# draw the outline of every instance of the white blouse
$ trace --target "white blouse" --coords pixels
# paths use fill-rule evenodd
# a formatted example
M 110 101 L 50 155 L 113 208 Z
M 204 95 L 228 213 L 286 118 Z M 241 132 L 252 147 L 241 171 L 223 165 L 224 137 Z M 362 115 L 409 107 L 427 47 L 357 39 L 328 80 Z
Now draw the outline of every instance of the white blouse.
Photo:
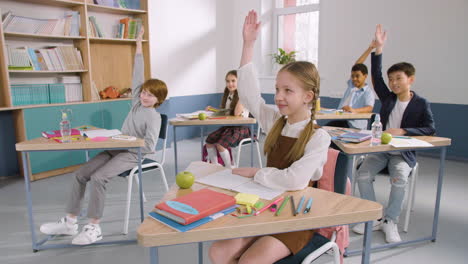
M 225 109 L 229 109 L 231 106 L 232 101 L 234 96 L 235 95 L 230 93 L 228 96 L 227 101 L 226 99 Z M 249 109 L 248 111 L 246 107 L 244 107 L 244 109 L 242 113 L 241 112 L 241 116 L 246 118 L 249 117 L 249 112 L 250 114 Z
M 265 186 L 275 189 L 286 191 L 300 190 L 306 188 L 310 180 L 316 181 L 321 178 L 324 165 L 327 159 L 328 148 L 331 142 L 329 134 L 324 129 L 316 129 L 305 148 L 305 152 L 302 158 L 292 163 L 290 167 L 283 169 L 268 167 L 260 169 L 254 177 L 255 181 Z M 268 133 L 274 124 L 281 116 L 278 110 L 271 106 L 266 104 L 263 98 L 261 97 L 257 75 L 252 63 L 245 65 L 238 70 L 238 91 L 241 102 L 253 115 L 258 121 L 263 129 Z M 297 138 L 308 123 L 309 119 L 292 124 L 287 121 L 280 135 Z

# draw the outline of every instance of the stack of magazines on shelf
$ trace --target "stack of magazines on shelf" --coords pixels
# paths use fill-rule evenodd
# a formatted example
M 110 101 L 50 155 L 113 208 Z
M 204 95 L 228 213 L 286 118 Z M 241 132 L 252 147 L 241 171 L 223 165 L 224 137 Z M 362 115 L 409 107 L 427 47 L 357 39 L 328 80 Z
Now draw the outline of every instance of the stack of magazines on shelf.
M 6 33 L 19 33 L 30 34 L 47 35 L 70 36 L 79 36 L 80 28 L 80 13 L 77 11 L 67 11 L 65 16 L 58 18 L 46 19 L 21 16 L 15 15 L 10 11 L 2 15 L 3 28 Z

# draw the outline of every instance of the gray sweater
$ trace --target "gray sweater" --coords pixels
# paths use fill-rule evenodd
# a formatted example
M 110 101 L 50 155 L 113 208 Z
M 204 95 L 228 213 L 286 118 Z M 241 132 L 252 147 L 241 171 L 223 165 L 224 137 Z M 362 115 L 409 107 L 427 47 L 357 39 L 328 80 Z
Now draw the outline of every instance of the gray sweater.
M 123 134 L 133 136 L 144 139 L 145 145 L 142 149 L 142 154 L 144 155 L 154 153 L 158 138 L 161 126 L 161 116 L 153 107 L 145 107 L 141 104 L 139 96 L 141 87 L 144 81 L 144 62 L 142 54 L 135 54 L 134 68 L 132 80 L 132 92 L 133 96 L 132 101 L 132 107 L 123 124 L 121 130 Z M 130 151 L 135 153 L 138 151 L 132 150 Z

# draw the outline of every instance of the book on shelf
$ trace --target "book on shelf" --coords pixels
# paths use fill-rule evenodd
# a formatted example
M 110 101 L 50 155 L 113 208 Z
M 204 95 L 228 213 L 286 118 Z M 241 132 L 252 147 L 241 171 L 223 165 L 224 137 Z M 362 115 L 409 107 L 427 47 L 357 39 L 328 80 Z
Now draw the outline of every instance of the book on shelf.
M 104 38 L 105 36 L 103 32 L 102 33 L 101 28 L 99 25 L 95 16 L 89 16 L 90 27 L 93 29 L 89 32 L 91 32 L 91 36 L 94 37 Z
M 174 229 L 177 231 L 181 232 L 185 232 L 212 221 L 235 211 L 237 207 L 236 205 L 235 205 L 220 211 L 216 213 L 186 225 L 181 224 L 171 219 L 159 214 L 155 212 L 150 212 L 149 215 L 154 219 L 169 227 Z
M 34 60 L 30 59 L 29 52 L 27 48 L 28 47 L 12 47 L 8 45 L 7 46 L 8 68 L 10 70 L 33 70 L 33 61 Z
M 209 216 L 235 205 L 236 201 L 234 197 L 226 194 L 205 188 L 174 199 L 169 201 L 161 202 L 155 206 L 155 212 L 183 225 L 187 225 L 201 219 Z
M 142 24 L 142 20 L 138 18 L 135 19 L 130 17 L 126 17 L 119 20 L 118 30 L 117 28 L 115 37 L 117 38 L 130 39 L 136 39 L 140 30 L 141 30 Z
M 67 11 L 65 16 L 58 18 L 44 19 L 29 17 L 15 15 L 10 11 L 2 15 L 3 26 L 4 32 L 46 35 L 67 36 L 79 36 L 80 25 L 79 11 Z

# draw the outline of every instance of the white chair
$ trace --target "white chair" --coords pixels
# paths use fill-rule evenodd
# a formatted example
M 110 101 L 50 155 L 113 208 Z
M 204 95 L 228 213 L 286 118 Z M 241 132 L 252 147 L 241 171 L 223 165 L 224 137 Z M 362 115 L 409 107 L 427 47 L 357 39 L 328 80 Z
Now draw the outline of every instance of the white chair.
M 336 233 L 334 232 L 329 242 L 326 243 L 319 248 L 310 253 L 301 263 L 302 264 L 309 264 L 313 262 L 316 259 L 331 249 L 332 251 L 333 259 L 333 263 L 336 264 L 340 264 L 340 252 L 338 246 L 335 242 L 336 238 Z
M 159 162 L 148 158 L 144 159 L 142 163 L 142 172 L 146 172 L 151 170 L 160 169 L 161 175 L 166 191 L 170 190 L 169 189 L 167 181 L 163 167 L 165 160 L 165 155 L 167 140 L 168 120 L 167 115 L 161 113 L 161 126 L 160 130 L 159 139 L 163 139 L 163 144 L 161 154 L 161 159 Z M 132 185 L 134 179 L 137 186 L 137 191 L 139 185 L 138 170 L 138 166 L 136 166 L 132 169 L 124 172 L 117 176 L 123 177 L 127 177 L 128 186 L 127 193 L 124 223 L 123 230 L 123 234 L 128 234 L 128 228 L 130 212 Z M 143 192 L 143 201 L 146 202 L 146 198 Z
M 241 140 L 238 146 L 235 165 L 239 168 L 240 156 L 243 145 L 244 146 L 251 144 L 252 139 L 250 138 L 246 138 Z M 258 143 L 260 136 L 261 129 L 259 124 L 258 127 L 256 135 L 254 135 L 254 140 L 253 140 L 257 150 L 258 159 L 259 163 L 259 167 L 262 168 L 262 162 L 260 149 L 259 142 Z
M 414 168 L 412 169 L 408 178 L 408 184 L 406 198 L 405 215 L 403 231 L 408 233 L 408 229 L 410 220 L 411 212 L 413 211 L 416 192 L 416 189 L 415 191 L 418 175 L 419 165 L 417 162 Z M 355 182 L 355 177 L 357 170 L 356 168 L 359 166 L 362 161 L 361 159 L 354 163 L 357 164 L 354 168 L 352 179 L 352 190 L 354 196 Z

